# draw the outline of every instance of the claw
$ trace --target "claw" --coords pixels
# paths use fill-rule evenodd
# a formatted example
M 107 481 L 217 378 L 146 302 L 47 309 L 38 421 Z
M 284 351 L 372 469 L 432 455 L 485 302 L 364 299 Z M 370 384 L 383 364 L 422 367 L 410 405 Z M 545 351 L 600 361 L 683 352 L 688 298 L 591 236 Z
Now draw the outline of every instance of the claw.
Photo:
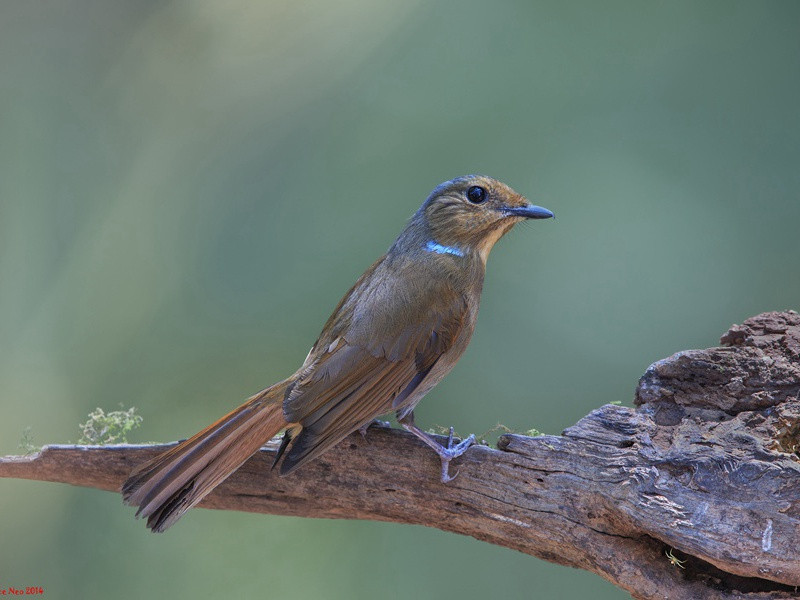
M 475 439 L 474 435 L 471 435 L 453 447 L 453 429 L 451 426 L 448 438 L 448 444 L 446 448 L 440 446 L 441 450 L 437 450 L 442 462 L 442 472 L 441 477 L 442 483 L 448 483 L 458 476 L 459 470 L 452 476 L 449 475 L 449 464 L 451 460 L 460 456 L 474 443 Z
M 451 476 L 449 474 L 449 461 L 445 462 L 443 460 L 442 464 L 442 468 L 441 481 L 444 484 L 448 483 L 454 480 L 458 475 L 460 471 L 456 471 L 456 473 Z
M 443 446 L 426 433 L 421 430 L 415 425 L 412 412 L 399 419 L 399 423 L 408 431 L 412 433 L 433 449 L 439 456 L 441 460 L 441 479 L 442 483 L 448 483 L 457 477 L 458 471 L 451 477 L 449 473 L 449 464 L 453 459 L 462 455 L 475 441 L 475 436 L 471 435 L 454 446 L 453 444 L 454 436 L 454 429 L 450 426 L 447 447 Z
M 371 427 L 390 428 L 392 424 L 388 421 L 384 421 L 375 419 L 358 428 L 358 432 L 361 434 L 364 439 L 366 439 L 366 435 L 369 428 Z

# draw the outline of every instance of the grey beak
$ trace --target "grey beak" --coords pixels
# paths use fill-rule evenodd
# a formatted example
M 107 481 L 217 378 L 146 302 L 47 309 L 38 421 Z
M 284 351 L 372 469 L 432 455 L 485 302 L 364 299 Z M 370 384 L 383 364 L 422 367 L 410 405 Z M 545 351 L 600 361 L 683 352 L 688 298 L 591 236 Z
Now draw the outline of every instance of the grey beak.
M 533 205 L 526 205 L 528 206 L 512 207 L 507 208 L 503 211 L 508 215 L 532 219 L 541 219 L 554 218 L 554 213 L 545 208 Z

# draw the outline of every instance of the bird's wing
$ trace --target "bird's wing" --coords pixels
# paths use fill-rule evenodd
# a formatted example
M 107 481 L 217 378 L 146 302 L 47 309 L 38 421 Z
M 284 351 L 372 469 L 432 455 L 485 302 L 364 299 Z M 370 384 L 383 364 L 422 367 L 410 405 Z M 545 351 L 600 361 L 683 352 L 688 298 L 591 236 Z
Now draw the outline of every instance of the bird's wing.
M 320 339 L 284 400 L 284 413 L 288 421 L 301 423 L 303 429 L 294 441 L 281 467 L 283 474 L 320 454 L 350 433 L 375 418 L 396 408 L 421 385 L 439 358 L 451 349 L 469 321 L 470 309 L 464 296 L 449 290 L 438 290 L 434 302 L 424 300 L 423 295 L 404 289 L 406 296 L 399 303 L 396 297 L 387 304 L 373 301 L 369 293 L 362 295 L 375 306 L 355 306 L 347 319 L 347 328 L 330 341 L 330 336 Z

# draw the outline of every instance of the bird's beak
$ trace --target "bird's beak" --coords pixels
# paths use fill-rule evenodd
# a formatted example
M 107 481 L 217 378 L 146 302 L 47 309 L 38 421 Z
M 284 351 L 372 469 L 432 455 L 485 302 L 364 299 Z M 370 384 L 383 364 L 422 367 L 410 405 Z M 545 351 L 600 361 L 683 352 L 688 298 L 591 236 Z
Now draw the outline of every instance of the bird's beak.
M 529 204 L 524 206 L 510 207 L 505 208 L 503 212 L 507 215 L 531 219 L 541 219 L 554 218 L 554 213 L 545 208 Z

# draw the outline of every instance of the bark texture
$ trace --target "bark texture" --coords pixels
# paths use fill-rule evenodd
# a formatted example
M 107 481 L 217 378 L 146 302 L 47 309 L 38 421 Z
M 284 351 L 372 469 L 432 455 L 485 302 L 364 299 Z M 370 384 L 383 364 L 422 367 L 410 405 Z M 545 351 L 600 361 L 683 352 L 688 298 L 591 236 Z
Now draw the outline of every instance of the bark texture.
M 542 559 L 595 572 L 641 599 L 779 599 L 800 597 L 800 452 L 800 315 L 793 311 L 764 313 L 732 327 L 721 339 L 722 347 L 681 352 L 651 365 L 638 384 L 634 408 L 610 405 L 595 410 L 558 436 L 503 435 L 497 449 L 475 446 L 453 464 L 460 476 L 445 486 L 438 481 L 439 459 L 411 435 L 391 429 L 371 428 L 365 440 L 357 433 L 297 473 L 281 478 L 270 468 L 278 443 L 269 443 L 200 505 L 207 508 L 314 517 L 365 519 L 421 524 L 466 535 L 524 552 Z M 48 446 L 35 456 L 0 458 L 0 476 L 59 482 L 116 491 L 134 466 L 171 446 Z M 179 526 L 190 526 L 190 515 Z

